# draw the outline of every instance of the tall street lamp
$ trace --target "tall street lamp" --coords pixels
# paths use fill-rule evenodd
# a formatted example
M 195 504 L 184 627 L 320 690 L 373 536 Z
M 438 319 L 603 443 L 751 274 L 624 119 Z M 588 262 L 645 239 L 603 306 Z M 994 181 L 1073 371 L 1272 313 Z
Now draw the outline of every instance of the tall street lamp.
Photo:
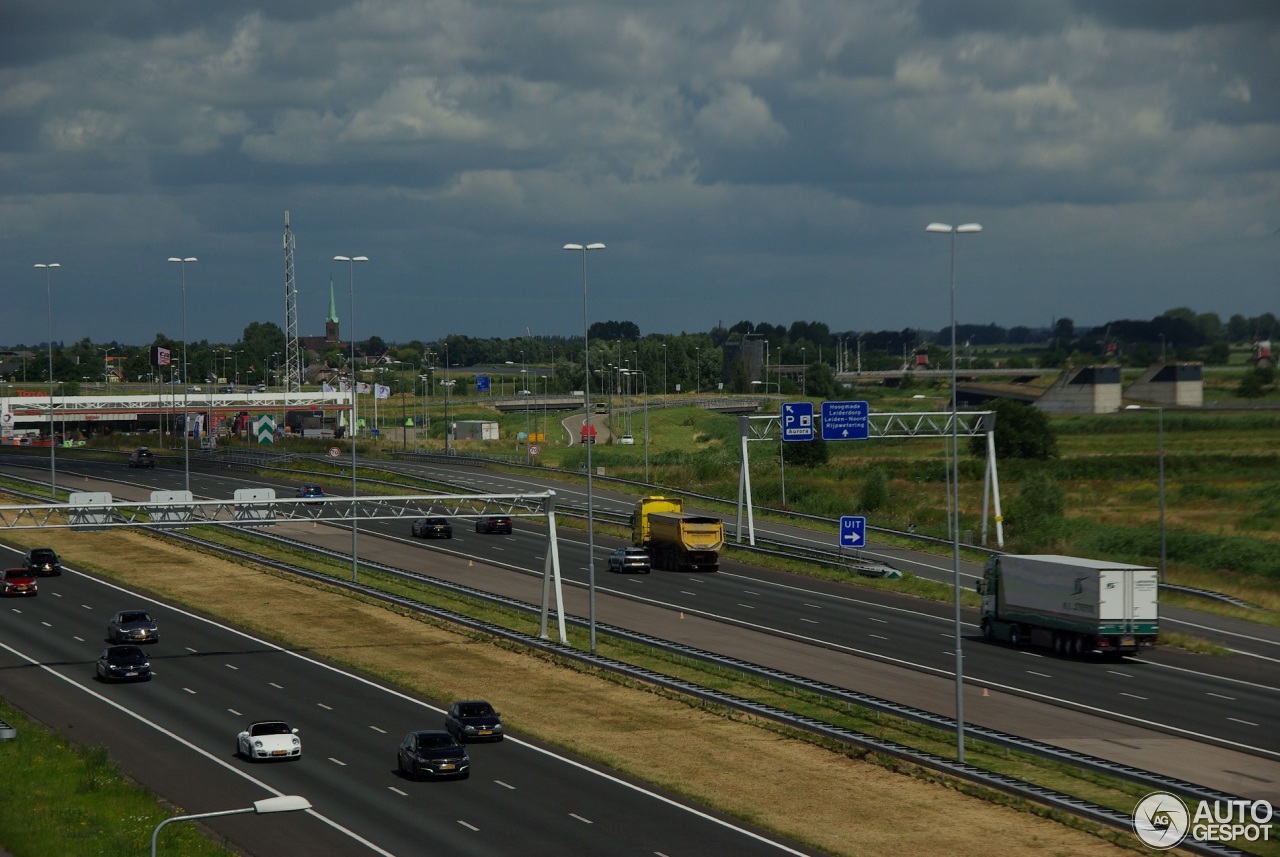
M 955 226 L 939 223 L 930 223 L 926 228 L 927 232 L 949 234 L 951 239 L 950 286 L 951 340 L 951 402 L 952 502 L 951 507 L 953 552 L 954 618 L 956 698 L 957 761 L 964 764 L 963 660 L 962 647 L 959 511 L 957 357 L 955 268 L 955 242 L 957 234 L 968 234 L 982 232 L 981 224 L 972 223 Z
M 294 795 L 281 795 L 256 801 L 251 807 L 230 810 L 172 817 L 161 821 L 154 830 L 151 840 L 151 857 L 156 857 L 158 836 L 162 828 L 170 823 L 249 813 L 262 814 L 308 810 L 313 806 L 305 797 Z
M 668 379 L 668 372 L 667 343 L 661 343 L 664 367 L 663 378 L 663 392 L 664 400 L 668 393 L 668 389 L 667 385 Z
M 644 439 L 645 461 L 645 482 L 648 483 L 650 474 L 649 461 L 649 439 L 648 416 L 648 401 L 647 376 L 643 370 L 635 369 L 637 370 L 629 370 L 627 374 L 632 375 L 639 375 L 643 383 L 643 391 Z
M 189 393 L 189 369 L 187 361 L 186 304 L 185 275 L 185 264 L 199 261 L 195 256 L 191 257 L 169 257 L 167 261 L 171 263 L 177 263 L 181 264 L 182 300 L 182 328 L 183 350 L 182 368 L 180 373 L 184 395 L 183 420 L 184 452 L 184 490 L 190 493 L 189 464 L 189 442 L 190 432 Z
M 51 497 L 56 503 L 56 444 L 54 440 L 54 413 L 52 343 L 51 277 L 51 269 L 61 267 L 60 263 L 37 263 L 33 267 L 45 270 L 48 311 L 48 403 L 49 425 L 50 459 L 50 481 Z
M 700 347 L 695 347 L 695 395 L 700 395 L 700 364 L 699 359 Z
M 348 263 L 349 271 L 350 324 L 351 406 L 351 459 L 352 503 L 351 507 L 352 525 L 352 582 L 358 582 L 358 565 L 357 542 L 358 523 L 357 488 L 357 451 L 355 423 L 357 408 L 357 391 L 354 325 L 354 292 L 353 275 L 354 263 L 370 261 L 367 256 L 345 256 L 339 255 L 333 257 L 335 261 Z
M 1158 431 L 1158 481 L 1160 552 L 1159 583 L 1163 585 L 1166 581 L 1166 566 L 1167 560 L 1166 537 L 1165 469 L 1163 433 L 1163 407 L 1146 407 L 1135 405 L 1128 405 L 1125 410 L 1153 410 L 1157 411 Z
M 595 578 L 593 517 L 593 479 L 591 458 L 594 439 L 590 433 L 592 414 L 590 399 L 591 375 L 589 355 L 588 295 L 586 269 L 587 251 L 607 249 L 604 243 L 585 244 L 565 244 L 563 250 L 581 252 L 583 300 L 584 350 L 584 395 L 585 419 L 588 430 L 584 437 L 586 450 L 587 482 L 588 581 L 589 595 L 589 647 L 592 654 L 596 653 Z

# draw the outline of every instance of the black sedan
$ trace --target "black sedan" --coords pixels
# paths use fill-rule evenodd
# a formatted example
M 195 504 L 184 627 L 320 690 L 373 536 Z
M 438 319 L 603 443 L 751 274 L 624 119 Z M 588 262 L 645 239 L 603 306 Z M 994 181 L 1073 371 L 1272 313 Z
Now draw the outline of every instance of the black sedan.
M 420 731 L 407 734 L 398 747 L 397 766 L 399 771 L 415 779 L 450 777 L 468 779 L 470 772 L 470 762 L 466 749 L 447 731 Z
M 140 648 L 134 645 L 115 645 L 104 649 L 97 660 L 96 669 L 98 678 L 104 682 L 121 681 L 150 681 L 152 677 L 150 661 Z
M 418 538 L 452 538 L 452 526 L 446 518 L 440 517 L 433 517 L 429 518 L 422 518 L 414 520 L 411 526 L 412 536 Z
M 475 531 L 478 533 L 487 533 L 512 534 L 512 522 L 510 516 L 485 516 L 478 519 L 475 524 Z
M 54 550 L 50 548 L 32 548 L 26 552 L 24 559 L 24 566 L 26 570 L 38 576 L 56 576 L 61 575 L 62 569 L 59 558 Z
M 126 610 L 115 613 L 108 625 L 107 636 L 110 641 L 119 643 L 138 642 L 159 642 L 158 623 L 144 610 Z
M 504 737 L 504 729 L 499 715 L 488 702 L 477 700 L 456 702 L 451 705 L 446 715 L 445 726 L 448 733 L 452 735 L 460 742 L 485 740 L 486 741 L 502 741 Z

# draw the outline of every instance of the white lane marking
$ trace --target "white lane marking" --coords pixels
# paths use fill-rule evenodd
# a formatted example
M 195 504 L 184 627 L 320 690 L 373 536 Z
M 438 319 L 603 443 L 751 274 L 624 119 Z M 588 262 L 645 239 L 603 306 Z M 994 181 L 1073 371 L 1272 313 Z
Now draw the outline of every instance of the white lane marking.
M 236 716 L 243 716 L 241 712 L 237 710 L 230 708 L 225 709 L 230 713 Z
M 742 607 L 746 609 L 756 609 L 751 605 L 740 603 L 738 603 L 737 607 L 738 606 Z
M 457 823 L 473 831 L 474 832 L 478 832 L 479 828 L 474 826 L 467 822 L 462 820 L 457 820 Z
M 593 824 L 592 821 L 575 813 L 569 813 L 569 816 L 583 823 L 588 824 Z
M 1121 692 L 1120 695 L 1136 699 L 1138 700 L 1147 701 L 1149 697 L 1146 697 L 1126 692 Z
M 799 617 L 801 621 L 806 622 L 813 624 L 819 624 L 817 620 L 814 620 L 802 617 Z
M 1183 620 L 1161 618 L 1162 623 L 1180 624 L 1216 633 L 1238 637 L 1253 642 L 1262 643 L 1270 645 L 1280 645 L 1278 641 L 1253 636 L 1241 633 L 1190 622 Z
M 93 607 L 87 604 L 81 604 L 80 606 L 85 609 L 93 611 Z
M 227 668 L 238 671 L 238 667 L 232 664 L 227 663 L 229 664 L 224 664 Z
M 1237 718 L 1231 717 L 1226 718 L 1232 721 L 1246 725 L 1255 727 L 1260 724 L 1249 721 Z
M 325 710 L 332 711 L 332 707 L 329 706 L 323 703 L 316 703 L 318 707 L 320 707 Z
M 376 726 L 370 725 L 369 728 L 381 734 L 387 734 L 387 731 L 383 729 Z
M 73 639 L 80 642 L 85 642 L 84 638 L 81 638 L 73 635 Z
M 880 622 L 878 623 L 887 624 L 887 620 L 874 617 L 867 617 L 869 621 Z
M 813 604 L 805 602 L 803 606 L 809 607 L 813 609 L 822 609 L 821 605 Z
M 46 621 L 43 621 L 40 623 L 46 627 L 52 628 L 52 624 Z
M 680 592 L 681 594 L 690 595 L 695 595 L 696 593 L 689 591 L 681 590 Z
M 57 592 L 53 592 L 49 594 L 51 594 L 55 597 L 62 597 L 62 594 Z
M 759 593 L 754 591 L 748 590 L 742 590 L 745 594 L 754 595 L 758 595 Z
M 329 761 L 330 761 L 340 766 L 347 766 L 346 763 L 340 760 L 333 757 L 329 757 Z
M 275 796 L 283 797 L 284 793 L 244 771 L 222 758 L 199 747 L 190 741 L 87 686 L 83 685 L 0 641 L 0 647 L 52 676 L 73 686 L 123 714 L 134 719 L 229 771 Z M 397 857 L 393 853 L 383 849 L 351 830 L 330 819 L 313 808 L 305 812 L 363 845 L 382 857 Z M 184 614 L 193 619 L 200 618 L 190 614 Z M 123 591 L 128 591 L 121 587 L 113 587 Z
M 1026 670 L 1027 674 L 1035 675 L 1040 677 L 1051 678 L 1052 676 L 1048 674 L 1043 673 L 1030 670 Z
M 1236 697 L 1233 697 L 1213 692 L 1207 692 L 1207 695 L 1230 701 L 1236 701 Z
M 193 648 L 188 646 L 189 647 L 184 647 L 186 651 L 190 652 L 191 653 L 197 653 L 197 650 Z
M 277 689 L 283 689 L 283 686 L 278 684 L 274 682 L 269 682 L 268 684 L 273 687 Z
M 1200 672 L 1196 670 L 1149 661 L 1134 656 L 1133 661 L 1155 667 L 1189 674 L 1195 676 L 1238 685 L 1274 692 L 1280 692 L 1280 687 L 1272 686 L 1226 676 Z
M 887 637 L 875 634 L 869 634 L 870 637 L 882 640 L 887 640 Z
M 388 789 L 402 796 L 407 796 L 408 793 L 398 788 L 393 786 L 389 786 Z
M 1113 670 L 1107 670 L 1107 672 L 1115 675 L 1127 678 L 1132 678 L 1132 675 Z
M 515 790 L 515 787 L 509 784 L 499 780 L 495 780 L 494 782 L 499 785 L 510 790 Z

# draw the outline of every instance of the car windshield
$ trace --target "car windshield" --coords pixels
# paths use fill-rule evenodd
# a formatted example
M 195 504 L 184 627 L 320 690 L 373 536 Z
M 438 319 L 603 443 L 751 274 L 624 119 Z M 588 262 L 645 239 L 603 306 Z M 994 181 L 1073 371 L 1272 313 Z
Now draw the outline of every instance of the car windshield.
M 456 746 L 457 742 L 449 733 L 420 733 L 418 737 L 419 747 L 423 749 L 436 749 Z
M 4 577 L 6 580 L 26 578 L 30 576 L 25 569 L 9 569 L 4 572 Z
M 124 623 L 150 622 L 152 620 L 147 613 L 142 611 L 133 611 L 121 613 L 119 617 L 119 622 Z
M 251 735 L 256 736 L 291 734 L 291 731 L 287 724 L 280 722 L 264 723 L 254 724 L 251 729 Z
M 119 646 L 109 650 L 109 658 L 115 660 L 121 660 L 137 658 L 143 658 L 142 650 L 135 646 Z
M 33 549 L 31 552 L 32 559 L 43 561 L 56 559 L 56 553 L 51 549 Z
M 494 713 L 492 707 L 486 703 L 473 703 L 459 706 L 459 714 L 463 717 L 485 717 L 490 716 Z

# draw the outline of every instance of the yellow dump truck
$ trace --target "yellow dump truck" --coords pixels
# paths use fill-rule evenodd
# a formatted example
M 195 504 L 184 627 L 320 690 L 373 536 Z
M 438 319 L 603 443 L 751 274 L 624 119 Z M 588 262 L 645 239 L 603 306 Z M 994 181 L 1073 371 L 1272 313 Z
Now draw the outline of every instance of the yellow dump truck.
M 719 518 L 684 513 L 682 499 L 650 496 L 638 500 L 631 518 L 633 533 L 633 545 L 644 548 L 649 552 L 653 567 L 669 570 L 717 571 L 719 552 L 724 542 L 724 525 Z

